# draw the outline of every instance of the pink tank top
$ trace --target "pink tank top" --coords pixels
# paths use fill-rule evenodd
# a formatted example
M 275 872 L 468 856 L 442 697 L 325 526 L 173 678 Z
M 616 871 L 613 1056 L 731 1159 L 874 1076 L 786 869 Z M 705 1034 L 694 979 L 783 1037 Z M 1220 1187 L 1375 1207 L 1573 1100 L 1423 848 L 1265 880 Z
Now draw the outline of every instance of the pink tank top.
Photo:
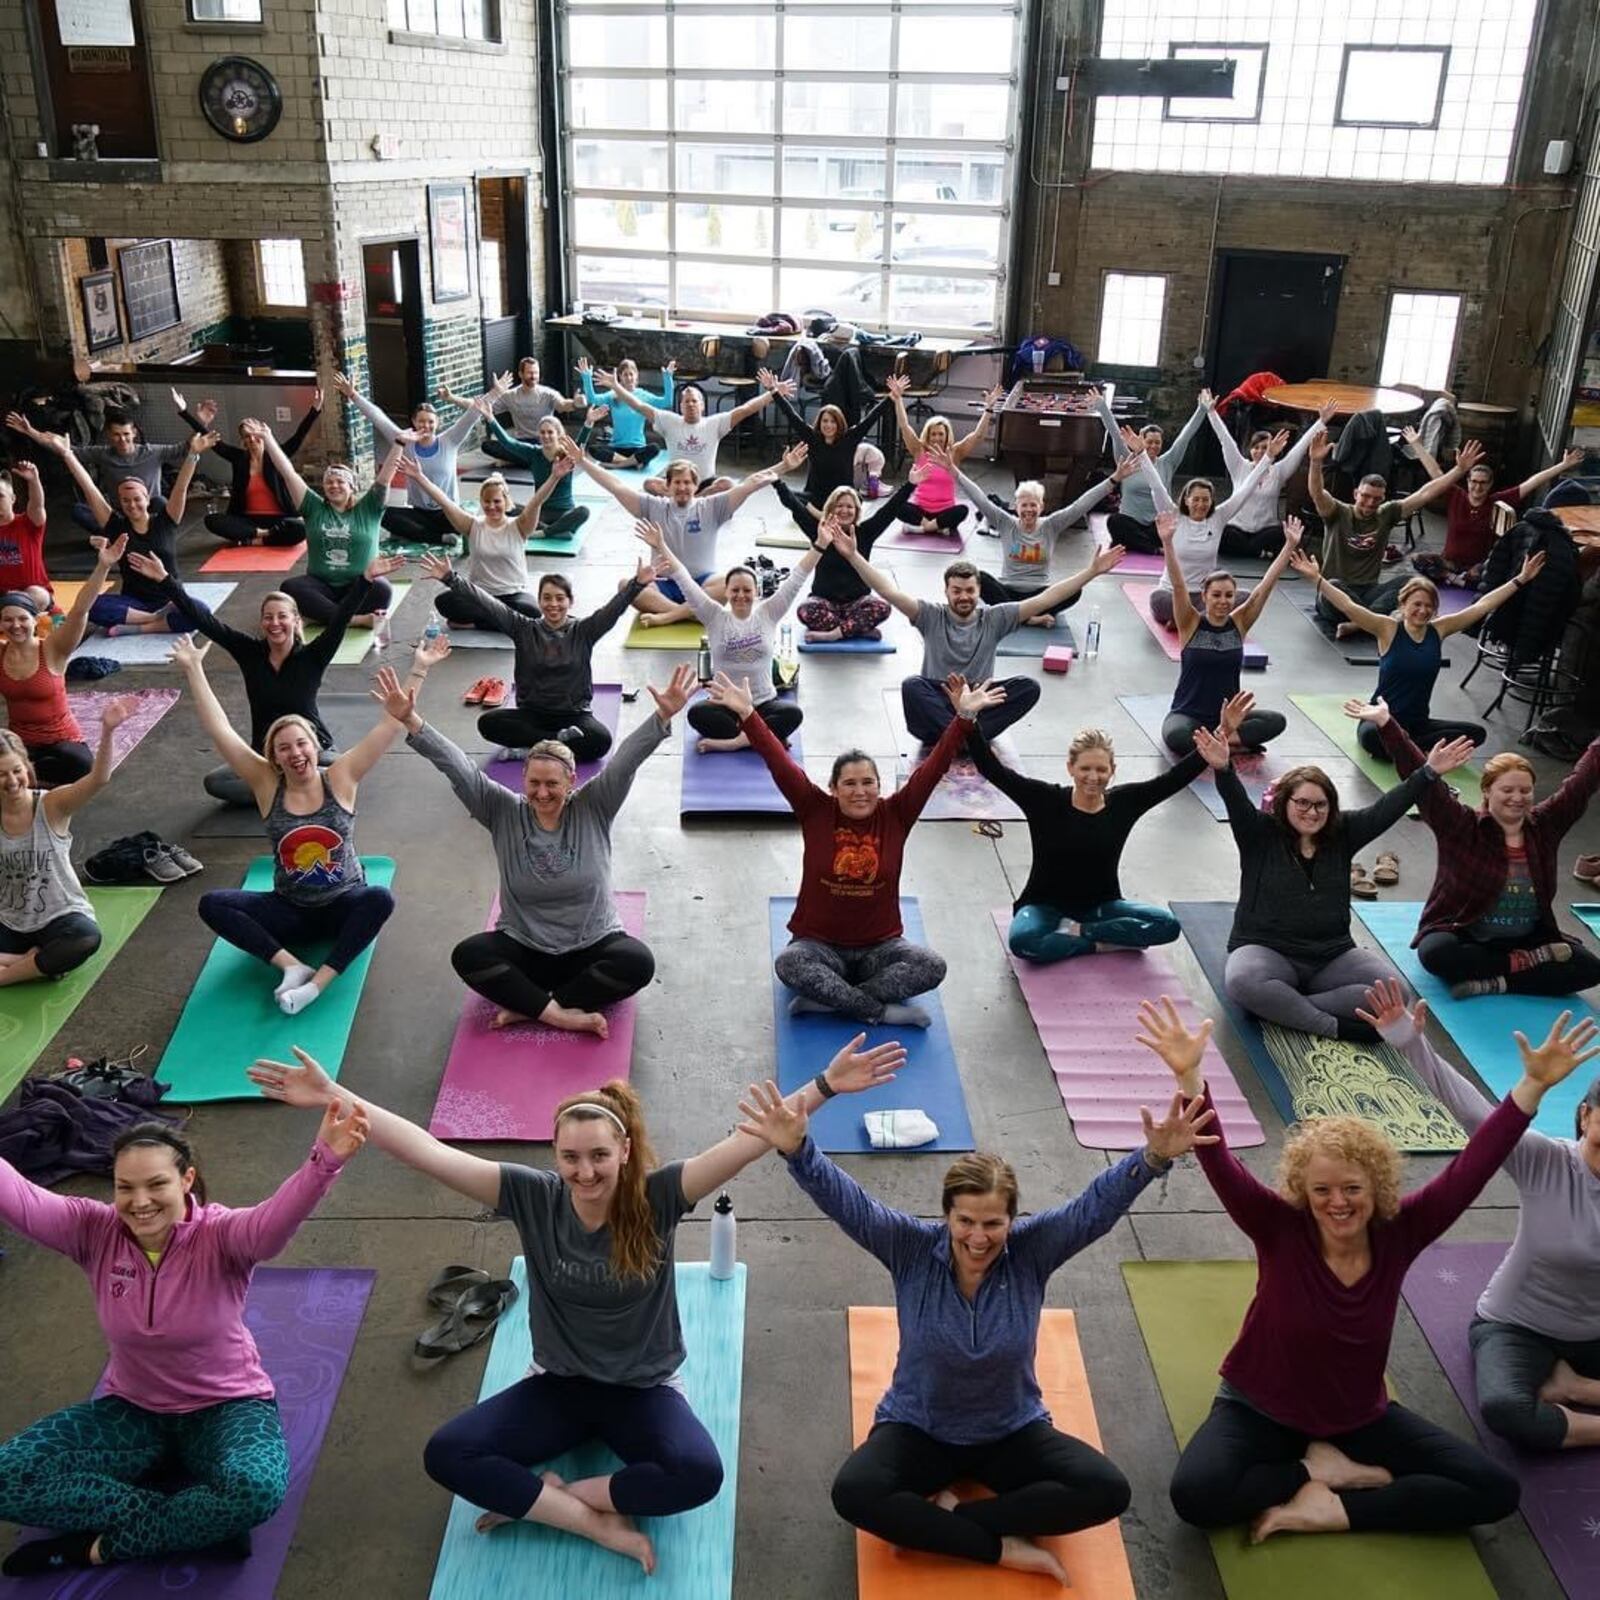
M 28 747 L 83 740 L 83 733 L 69 706 L 64 678 L 47 667 L 41 647 L 35 671 L 29 677 L 18 679 L 5 669 L 9 646 L 0 655 L 0 694 L 6 701 L 10 728 Z
M 916 465 L 926 474 L 913 492 L 910 502 L 922 511 L 933 513 L 945 511 L 957 503 L 956 485 L 953 474 L 943 466 L 935 463 L 927 455 L 918 455 Z

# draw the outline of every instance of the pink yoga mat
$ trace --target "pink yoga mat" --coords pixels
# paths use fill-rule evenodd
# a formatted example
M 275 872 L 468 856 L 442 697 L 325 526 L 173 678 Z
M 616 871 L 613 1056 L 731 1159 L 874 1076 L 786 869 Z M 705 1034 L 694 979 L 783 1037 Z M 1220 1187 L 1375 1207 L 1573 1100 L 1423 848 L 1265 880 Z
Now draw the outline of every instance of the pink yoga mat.
M 958 527 L 953 534 L 946 535 L 928 534 L 903 526 L 894 532 L 881 538 L 876 545 L 878 549 L 890 548 L 941 553 L 952 556 L 959 555 L 964 549 L 966 541 L 965 527 Z
M 105 704 L 117 699 L 131 699 L 136 702 L 135 710 L 114 732 L 112 767 L 113 773 L 179 699 L 179 691 L 172 689 L 143 689 L 120 694 L 113 691 L 82 691 L 69 694 L 68 700 L 71 711 L 78 721 L 91 752 L 98 752 L 101 736 L 101 718 Z
M 1164 570 L 1164 560 L 1163 556 L 1140 552 L 1128 552 L 1115 570 L 1124 575 L 1146 575 L 1159 576 Z
M 569 1033 L 532 1023 L 499 1030 L 489 1027 L 497 1008 L 479 995 L 467 996 L 428 1127 L 436 1137 L 464 1141 L 512 1140 L 545 1141 L 552 1137 L 555 1106 L 568 1095 L 597 1087 L 608 1079 L 630 1077 L 637 1001 L 633 996 L 608 1009 L 609 1038 Z M 625 931 L 637 938 L 643 934 L 646 895 L 639 891 L 618 892 L 614 897 Z M 486 926 L 492 929 L 498 917 L 499 902 L 495 897 Z
M 1135 1040 L 1139 1000 L 1170 996 L 1187 1026 L 1194 1027 L 1200 1016 L 1168 958 L 1157 950 L 1094 954 L 1044 966 L 1017 959 L 1007 948 L 1007 956 L 1037 1029 L 1077 1139 L 1086 1147 L 1114 1150 L 1139 1149 L 1145 1140 L 1138 1108 L 1144 1104 L 1158 1120 L 1170 1104 L 1174 1088 L 1172 1075 L 1158 1058 Z M 1263 1145 L 1264 1135 L 1218 1049 L 1210 1043 L 1204 1059 L 1206 1079 L 1232 1146 Z M 991 914 L 1002 945 L 1006 946 L 1011 913 L 1000 909 Z
M 1150 603 L 1155 586 L 1143 583 L 1123 583 L 1122 592 L 1170 660 L 1179 661 L 1182 647 L 1176 631 L 1165 627 L 1151 614 Z M 1264 648 L 1247 641 L 1244 648 L 1244 667 L 1248 669 L 1265 666 L 1266 652 Z M 1122 571 L 1129 570 L 1126 559 L 1117 570 Z
M 306 554 L 306 545 L 303 541 L 293 546 L 229 546 L 215 552 L 201 565 L 200 572 L 205 573 L 287 572 Z

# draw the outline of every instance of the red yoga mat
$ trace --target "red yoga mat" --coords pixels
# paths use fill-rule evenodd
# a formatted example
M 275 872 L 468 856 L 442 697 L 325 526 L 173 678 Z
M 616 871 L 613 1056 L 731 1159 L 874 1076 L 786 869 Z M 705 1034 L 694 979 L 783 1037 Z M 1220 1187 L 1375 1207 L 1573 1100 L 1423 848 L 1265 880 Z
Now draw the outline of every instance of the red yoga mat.
M 306 553 L 306 545 L 304 541 L 292 546 L 241 545 L 225 547 L 215 552 L 201 565 L 200 572 L 209 573 L 288 572 Z
M 1145 1143 L 1139 1109 L 1144 1104 L 1158 1120 L 1170 1103 L 1175 1086 L 1170 1072 L 1154 1054 L 1135 1042 L 1139 1001 L 1169 995 L 1186 1025 L 1194 1028 L 1200 1016 L 1167 956 L 1155 950 L 1094 954 L 1046 965 L 1019 960 L 1007 950 L 1007 956 L 1038 1032 L 1078 1141 L 1089 1148 L 1128 1151 Z M 1203 1065 L 1212 1097 L 1233 1146 L 1263 1145 L 1265 1136 L 1215 1043 L 1208 1044 Z M 998 909 L 991 914 L 1002 944 L 1006 945 L 1011 912 Z
M 470 994 L 463 1009 L 428 1128 L 438 1138 L 465 1141 L 513 1140 L 546 1141 L 553 1136 L 555 1106 L 570 1094 L 594 1088 L 609 1079 L 630 1077 L 637 1004 L 633 996 L 608 1009 L 609 1038 L 566 1032 L 533 1023 L 497 1030 L 489 1026 L 498 1008 L 481 996 Z M 625 931 L 637 938 L 643 934 L 646 895 L 641 891 L 618 892 L 614 897 Z M 498 917 L 499 902 L 496 896 L 485 925 L 492 929 Z

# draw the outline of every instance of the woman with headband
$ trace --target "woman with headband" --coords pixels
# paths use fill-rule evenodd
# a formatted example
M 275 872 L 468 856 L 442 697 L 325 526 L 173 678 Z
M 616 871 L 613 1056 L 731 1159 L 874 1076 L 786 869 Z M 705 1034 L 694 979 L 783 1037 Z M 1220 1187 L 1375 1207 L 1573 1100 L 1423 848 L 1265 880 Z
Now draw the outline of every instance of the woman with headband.
M 724 1471 L 714 1443 L 686 1400 L 678 1374 L 686 1355 L 675 1294 L 674 1239 L 681 1218 L 767 1152 L 765 1140 L 740 1130 L 691 1158 L 657 1167 L 638 1094 L 626 1081 L 614 1080 L 559 1104 L 552 1139 L 555 1171 L 492 1161 L 442 1143 L 408 1120 L 365 1102 L 373 1145 L 516 1225 L 528 1275 L 527 1303 L 536 1362 L 530 1374 L 446 1424 L 428 1441 L 423 1464 L 434 1481 L 484 1510 L 479 1532 L 521 1520 L 561 1529 L 637 1561 L 647 1575 L 656 1569 L 655 1548 L 632 1518 L 678 1515 L 717 1497 Z M 906 1053 L 894 1042 L 863 1050 L 859 1034 L 788 1102 L 806 1116 L 835 1094 L 860 1092 L 891 1081 Z M 299 1065 L 260 1060 L 249 1074 L 267 1096 L 301 1107 L 329 1108 L 346 1095 L 309 1055 L 297 1050 Z M 539 1465 L 590 1440 L 603 1440 L 626 1464 L 615 1471 L 568 1483 Z
M 249 1531 L 275 1515 L 287 1492 L 290 1460 L 273 1388 L 246 1320 L 245 1303 L 254 1267 L 285 1250 L 368 1136 L 361 1106 L 329 1105 L 307 1160 L 265 1202 L 239 1209 L 211 1203 L 188 1139 L 167 1124 L 141 1123 L 120 1134 L 113 1148 L 113 1203 L 38 1188 L 0 1158 L 0 1221 L 21 1235 L 76 1262 L 89 1279 L 109 1358 L 96 1398 L 48 1415 L 0 1446 L 0 1520 L 53 1530 L 53 1536 L 22 1543 L 0 1566 L 6 1576 L 23 1577 L 201 1551 L 249 1556 Z M 180 1468 L 179 1487 L 158 1481 Z

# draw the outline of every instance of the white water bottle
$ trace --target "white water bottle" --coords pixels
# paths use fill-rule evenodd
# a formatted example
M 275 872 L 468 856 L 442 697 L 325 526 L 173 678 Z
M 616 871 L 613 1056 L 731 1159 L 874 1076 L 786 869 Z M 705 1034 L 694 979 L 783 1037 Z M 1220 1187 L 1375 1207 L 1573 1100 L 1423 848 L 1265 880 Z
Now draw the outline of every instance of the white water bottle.
M 1092 606 L 1085 637 L 1084 656 L 1086 660 L 1096 659 L 1100 653 L 1101 623 L 1100 606 Z
M 373 639 L 373 647 L 379 651 L 387 650 L 392 641 L 392 636 L 389 612 L 385 609 L 380 609 L 374 612 Z
M 736 1221 L 731 1198 L 725 1189 L 714 1203 L 711 1225 L 709 1273 L 713 1279 L 731 1279 L 734 1274 L 736 1259 Z

